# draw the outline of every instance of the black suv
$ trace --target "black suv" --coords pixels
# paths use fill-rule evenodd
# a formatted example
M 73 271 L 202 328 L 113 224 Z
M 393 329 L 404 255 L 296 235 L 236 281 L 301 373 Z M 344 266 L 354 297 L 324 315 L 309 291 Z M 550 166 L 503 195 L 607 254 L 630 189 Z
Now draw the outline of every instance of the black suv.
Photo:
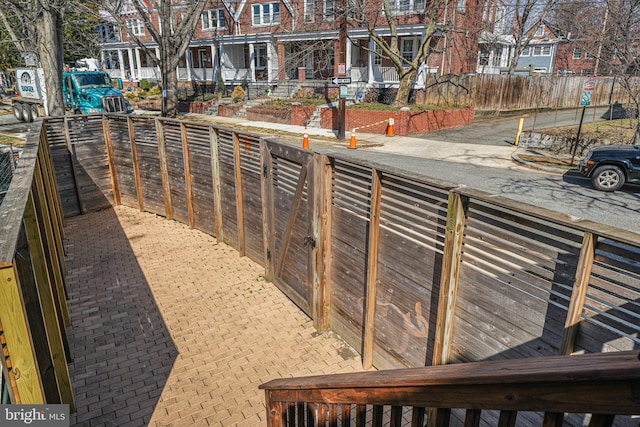
M 594 188 L 604 191 L 614 191 L 619 189 L 627 182 L 631 182 L 640 183 L 640 145 L 610 145 L 593 148 L 579 164 L 580 172 L 585 176 L 589 177 Z

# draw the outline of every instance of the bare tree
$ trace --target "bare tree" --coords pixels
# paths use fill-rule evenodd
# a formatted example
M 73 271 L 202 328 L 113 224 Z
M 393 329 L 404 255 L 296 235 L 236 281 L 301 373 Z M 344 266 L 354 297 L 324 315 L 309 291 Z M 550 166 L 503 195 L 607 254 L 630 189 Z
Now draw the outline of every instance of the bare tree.
M 50 115 L 65 115 L 64 98 L 62 92 L 62 71 L 64 66 L 63 55 L 63 18 L 67 0 L 1 0 L 0 5 L 0 21 L 19 51 L 23 54 L 36 54 L 45 76 L 45 83 L 47 90 L 47 106 Z
M 435 37 L 440 16 L 442 12 L 441 0 L 434 0 L 428 3 L 427 8 L 421 16 L 422 22 L 425 26 L 415 56 L 410 59 L 406 58 L 401 51 L 399 29 L 403 15 L 398 13 L 398 7 L 389 0 L 382 0 L 382 15 L 380 11 L 380 2 L 363 0 L 352 4 L 343 13 L 349 25 L 366 29 L 370 38 L 374 41 L 379 50 L 375 53 L 390 61 L 397 72 L 400 80 L 396 97 L 392 105 L 396 107 L 401 107 L 408 104 L 410 91 L 420 68 L 426 61 L 430 54 L 432 45 L 435 41 Z
M 115 4 L 107 0 L 104 6 L 122 25 L 122 27 L 133 41 L 151 58 L 155 66 L 160 69 L 161 79 L 160 85 L 163 91 L 161 115 L 167 117 L 176 117 L 178 110 L 178 82 L 177 69 L 180 59 L 186 52 L 202 13 L 207 3 L 207 0 L 196 0 L 192 2 L 183 2 L 168 0 L 150 0 L 148 8 L 143 0 L 131 0 L 130 4 L 134 7 L 139 19 L 143 22 L 146 29 L 158 46 L 158 53 L 149 47 L 129 28 L 124 23 L 120 16 L 124 3 L 119 1 Z M 157 21 L 153 19 L 157 15 Z
M 535 33 L 534 29 L 541 25 L 553 10 L 557 0 L 516 0 L 511 7 L 511 13 L 506 16 L 513 16 L 513 29 L 514 47 L 509 65 L 509 74 L 514 74 L 519 60 L 523 52 L 529 45 Z
M 615 77 L 615 83 L 624 89 L 628 99 L 627 104 L 627 110 L 629 118 L 634 121 L 635 130 L 633 144 L 640 144 L 640 121 L 638 115 L 640 107 L 640 0 L 604 0 L 593 2 L 581 2 L 571 5 L 564 5 L 558 12 L 558 24 L 567 32 L 571 32 L 573 42 L 594 60 L 594 74 L 607 74 Z

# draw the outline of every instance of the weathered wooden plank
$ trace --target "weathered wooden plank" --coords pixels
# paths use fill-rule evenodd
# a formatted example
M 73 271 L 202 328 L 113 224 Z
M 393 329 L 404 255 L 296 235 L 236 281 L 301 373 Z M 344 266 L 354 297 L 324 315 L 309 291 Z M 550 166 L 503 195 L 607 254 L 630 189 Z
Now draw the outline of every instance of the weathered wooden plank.
M 375 319 L 377 295 L 376 280 L 377 282 L 377 270 L 380 216 L 380 201 L 382 189 L 381 180 L 381 174 L 377 171 L 373 169 L 372 174 L 371 206 L 369 227 L 367 241 L 368 241 L 366 265 L 367 265 L 366 284 L 366 294 L 364 328 L 363 363 L 363 369 L 370 369 L 373 364 L 373 355 L 375 324 Z
M 195 222 L 195 218 L 193 202 L 193 190 L 191 166 L 191 156 L 186 125 L 183 121 L 181 124 L 181 129 L 182 149 L 185 178 L 186 194 L 186 200 L 188 216 L 188 225 L 192 228 L 194 228 Z
M 17 388 L 15 398 L 17 404 L 46 404 L 45 390 L 39 372 L 37 358 L 30 331 L 25 307 L 22 301 L 22 291 L 18 273 L 15 265 L 0 266 L 0 311 L 2 315 L 2 326 L 12 367 L 12 372 L 15 377 Z
M 445 244 L 439 296 L 433 360 L 434 365 L 447 364 L 450 356 L 450 345 L 453 338 L 452 324 L 455 312 L 457 293 L 459 282 L 460 263 L 463 243 L 463 231 L 465 226 L 467 199 L 460 194 L 451 192 L 449 196 L 447 221 L 445 239 Z
M 577 272 L 570 303 L 568 309 L 563 337 L 560 347 L 560 354 L 570 354 L 574 351 L 575 339 L 578 331 L 578 327 L 586 296 L 594 258 L 597 237 L 590 233 L 585 233 L 578 263 Z

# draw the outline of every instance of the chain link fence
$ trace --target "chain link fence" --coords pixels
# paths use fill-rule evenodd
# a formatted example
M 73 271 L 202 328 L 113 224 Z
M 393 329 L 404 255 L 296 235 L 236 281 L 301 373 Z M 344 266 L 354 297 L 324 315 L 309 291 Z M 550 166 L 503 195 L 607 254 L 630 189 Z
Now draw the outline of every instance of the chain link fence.
M 10 146 L 0 145 L 0 206 L 8 190 L 14 173 L 19 164 L 19 160 L 22 150 Z

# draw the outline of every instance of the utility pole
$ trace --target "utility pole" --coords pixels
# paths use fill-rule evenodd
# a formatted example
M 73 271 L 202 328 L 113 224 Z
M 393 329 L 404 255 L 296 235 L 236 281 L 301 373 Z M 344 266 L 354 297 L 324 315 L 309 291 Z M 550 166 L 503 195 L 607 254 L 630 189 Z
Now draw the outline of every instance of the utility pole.
M 339 42 L 338 65 L 338 75 L 341 75 L 340 71 L 342 71 L 341 67 L 344 67 L 343 76 L 346 72 L 346 54 L 347 32 L 347 0 L 344 0 L 344 7 L 342 11 L 340 19 Z M 339 110 L 339 119 L 337 140 L 345 140 L 346 116 L 346 98 L 342 96 L 342 86 L 340 86 L 339 105 L 338 112 Z

